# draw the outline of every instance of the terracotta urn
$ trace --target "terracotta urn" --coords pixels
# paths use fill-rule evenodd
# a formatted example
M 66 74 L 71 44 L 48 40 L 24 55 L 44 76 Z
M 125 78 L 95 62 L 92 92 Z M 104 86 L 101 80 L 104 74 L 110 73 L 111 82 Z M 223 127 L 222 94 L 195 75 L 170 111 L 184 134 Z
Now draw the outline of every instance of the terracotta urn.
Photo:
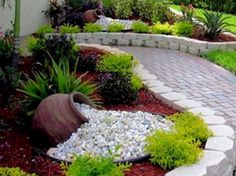
M 71 94 L 54 94 L 42 100 L 37 109 L 34 115 L 32 122 L 32 133 L 35 138 L 39 138 L 47 144 L 53 146 L 59 143 L 63 142 L 69 138 L 71 134 L 77 130 L 82 124 L 89 120 L 76 108 L 75 102 L 87 104 L 94 108 L 95 106 L 88 97 L 80 93 L 73 93 Z
M 83 17 L 83 21 L 86 23 L 94 23 L 99 19 L 99 15 L 103 15 L 103 12 L 99 9 L 96 9 L 92 10 L 88 10 L 84 12 Z

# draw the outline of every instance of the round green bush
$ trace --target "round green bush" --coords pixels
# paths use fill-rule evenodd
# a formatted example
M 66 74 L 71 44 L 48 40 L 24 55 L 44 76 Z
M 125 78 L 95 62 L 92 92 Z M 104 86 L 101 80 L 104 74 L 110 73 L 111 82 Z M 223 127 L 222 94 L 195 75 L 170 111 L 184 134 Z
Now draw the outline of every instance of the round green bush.
M 200 148 L 198 148 L 199 143 L 193 143 L 191 139 L 187 138 L 180 134 L 172 131 L 170 132 L 159 131 L 161 130 L 157 131 L 152 135 L 148 136 L 146 140 L 147 142 L 145 149 L 148 154 L 150 154 L 151 158 L 150 161 L 155 164 L 159 165 L 165 169 L 172 169 L 179 166 L 196 163 L 195 162 L 202 156 L 202 152 Z
M 191 113 L 186 111 L 187 112 L 178 113 L 168 117 L 170 119 L 174 121 L 175 125 L 174 124 L 174 129 L 179 133 L 185 136 L 186 137 L 193 139 L 194 141 L 198 141 L 202 143 L 206 142 L 209 137 L 212 136 L 212 132 L 200 117 Z
M 109 32 L 122 32 L 120 31 L 124 30 L 125 27 L 124 24 L 116 22 L 112 22 L 114 23 L 109 24 L 107 28 Z

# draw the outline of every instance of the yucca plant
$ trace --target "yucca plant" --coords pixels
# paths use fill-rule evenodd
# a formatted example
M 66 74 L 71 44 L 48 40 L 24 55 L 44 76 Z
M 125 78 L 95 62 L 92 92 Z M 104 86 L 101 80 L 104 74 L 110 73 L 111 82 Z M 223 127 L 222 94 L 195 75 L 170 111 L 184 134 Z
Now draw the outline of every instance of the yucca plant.
M 205 35 L 212 39 L 216 38 L 222 31 L 230 31 L 227 29 L 226 28 L 233 25 L 225 21 L 230 18 L 228 17 L 230 16 L 223 16 L 223 14 L 218 12 L 204 11 L 203 13 L 203 17 L 199 16 L 198 15 L 197 20 L 203 24 L 205 28 Z
M 48 96 L 55 93 L 66 93 L 79 92 L 89 97 L 94 103 L 99 103 L 95 101 L 97 101 L 98 100 L 93 97 L 94 92 L 97 90 L 97 86 L 93 84 L 89 83 L 89 81 L 82 81 L 83 75 L 79 77 L 77 77 L 76 72 L 76 70 L 72 71 L 73 72 L 70 71 L 69 62 L 64 60 L 58 64 L 53 60 L 52 61 L 52 65 L 50 69 L 49 73 L 37 72 L 39 73 L 34 73 L 34 78 L 26 80 L 21 82 L 21 88 L 17 90 L 29 96 L 32 103 L 31 103 L 30 107 L 32 110 L 28 114 L 32 114 L 38 105 L 41 101 L 42 100 Z

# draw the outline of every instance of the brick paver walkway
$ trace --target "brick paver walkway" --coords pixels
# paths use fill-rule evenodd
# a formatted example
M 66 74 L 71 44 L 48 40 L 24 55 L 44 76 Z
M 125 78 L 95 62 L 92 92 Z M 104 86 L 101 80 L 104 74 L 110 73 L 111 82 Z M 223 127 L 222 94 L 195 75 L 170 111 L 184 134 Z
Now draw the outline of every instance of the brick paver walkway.
M 206 60 L 199 57 L 176 51 L 170 50 L 152 48 L 130 47 L 119 47 L 120 49 L 128 52 L 134 54 L 149 71 L 151 73 L 157 76 L 159 80 L 163 82 L 177 92 L 185 94 L 189 98 L 197 101 L 201 101 L 204 106 L 214 109 L 216 111 L 216 115 L 224 116 L 231 126 L 236 130 L 236 76 L 225 70 Z

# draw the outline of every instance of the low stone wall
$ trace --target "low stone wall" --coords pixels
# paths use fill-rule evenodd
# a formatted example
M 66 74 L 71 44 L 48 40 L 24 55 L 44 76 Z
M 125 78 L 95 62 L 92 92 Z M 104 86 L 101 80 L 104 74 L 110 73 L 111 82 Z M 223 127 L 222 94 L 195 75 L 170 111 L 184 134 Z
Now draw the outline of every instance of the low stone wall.
M 113 46 L 136 46 L 160 48 L 166 49 L 177 50 L 188 53 L 196 55 L 200 55 L 201 53 L 209 51 L 218 49 L 225 50 L 236 50 L 236 42 L 211 42 L 201 41 L 185 37 L 170 36 L 166 35 L 149 34 L 127 33 L 115 33 L 100 32 L 96 33 L 80 33 L 71 35 L 76 41 L 78 43 L 97 44 Z
M 149 71 L 144 68 L 140 63 L 139 65 L 135 67 L 135 71 L 140 77 L 143 81 L 146 86 L 160 99 L 165 103 L 169 105 L 178 110 L 182 111 L 187 108 L 190 112 L 199 114 L 198 113 L 202 114 L 202 118 L 209 127 L 213 132 L 214 136 L 209 138 L 206 143 L 203 157 L 196 163 L 192 165 L 179 167 L 167 173 L 165 176 L 233 176 L 233 172 L 235 165 L 235 147 L 234 143 L 235 137 L 233 129 L 225 124 L 226 120 L 222 117 L 216 116 L 214 111 L 201 105 L 201 102 L 197 102 L 189 99 L 184 95 L 176 92 L 170 88 L 166 86 L 163 82 L 157 80 L 156 76 L 149 73 Z M 86 44 L 80 44 L 81 48 L 85 49 L 88 48 L 100 49 L 112 53 L 125 53 L 118 49 L 107 46 L 103 46 L 94 44 L 90 45 Z

